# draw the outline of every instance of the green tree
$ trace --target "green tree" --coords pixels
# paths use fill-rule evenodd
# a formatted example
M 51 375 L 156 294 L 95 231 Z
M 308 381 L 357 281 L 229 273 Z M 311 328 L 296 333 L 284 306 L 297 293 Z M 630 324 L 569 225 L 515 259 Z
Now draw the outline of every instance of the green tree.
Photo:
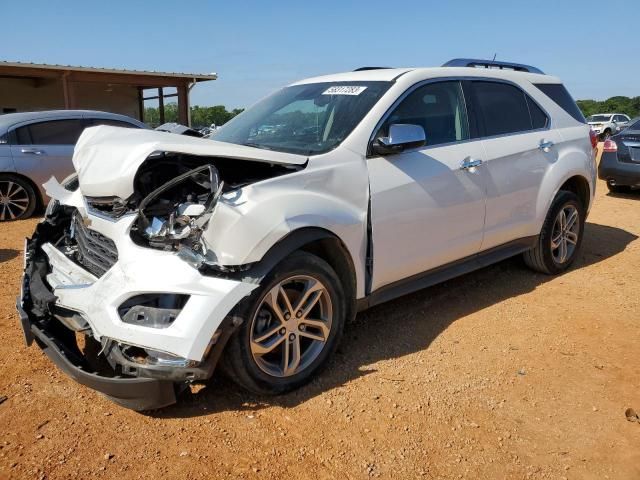
M 603 101 L 589 100 L 579 100 L 576 102 L 584 115 L 587 117 L 594 114 L 601 113 L 620 113 L 628 115 L 632 118 L 640 116 L 640 97 L 635 97 L 615 96 Z
M 213 124 L 219 126 L 224 124 L 237 115 L 243 112 L 245 109 L 238 108 L 228 111 L 225 106 L 221 105 L 206 107 L 195 105 L 190 108 L 191 124 L 193 128 L 200 128 L 209 126 Z M 153 127 L 157 127 L 160 123 L 159 109 L 156 107 L 146 107 L 144 110 L 144 122 Z M 165 122 L 178 122 L 178 105 L 174 101 L 165 105 Z

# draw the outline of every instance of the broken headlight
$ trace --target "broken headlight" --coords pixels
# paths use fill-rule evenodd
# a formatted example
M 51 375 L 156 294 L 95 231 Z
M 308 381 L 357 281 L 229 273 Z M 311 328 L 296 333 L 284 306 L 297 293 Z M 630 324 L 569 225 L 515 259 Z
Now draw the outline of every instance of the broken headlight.
M 203 165 L 180 175 L 157 188 L 139 203 L 139 215 L 132 232 L 147 243 L 150 247 L 177 252 L 180 257 L 197 268 L 206 263 L 213 263 L 215 259 L 202 236 L 222 192 L 224 182 L 220 181 L 217 169 L 212 165 Z

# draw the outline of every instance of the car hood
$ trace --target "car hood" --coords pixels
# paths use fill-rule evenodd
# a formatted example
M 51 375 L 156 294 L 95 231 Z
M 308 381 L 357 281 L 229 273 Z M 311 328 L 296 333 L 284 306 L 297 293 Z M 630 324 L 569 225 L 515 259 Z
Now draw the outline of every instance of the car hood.
M 84 195 L 93 197 L 116 196 L 125 200 L 134 192 L 133 183 L 136 172 L 142 163 L 154 152 L 170 152 L 206 156 L 233 158 L 240 161 L 249 160 L 275 164 L 303 165 L 309 160 L 306 156 L 277 152 L 205 139 L 155 131 L 106 126 L 99 126 L 86 129 L 79 138 L 74 151 L 73 164 L 77 173 L 81 190 Z

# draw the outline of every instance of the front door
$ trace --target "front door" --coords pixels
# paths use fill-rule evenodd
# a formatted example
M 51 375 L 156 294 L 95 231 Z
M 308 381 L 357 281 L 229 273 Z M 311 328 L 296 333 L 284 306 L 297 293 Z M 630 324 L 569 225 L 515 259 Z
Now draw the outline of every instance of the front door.
M 373 261 L 372 292 L 378 288 L 477 253 L 482 243 L 485 209 L 485 184 L 481 165 L 473 168 L 471 162 L 483 159 L 482 141 L 471 141 L 464 97 L 460 82 L 445 81 L 425 84 L 414 89 L 390 114 L 374 138 L 385 136 L 390 124 L 410 124 L 423 126 L 426 137 L 426 146 L 393 155 L 378 156 L 368 159 L 371 201 L 371 218 L 373 245 Z

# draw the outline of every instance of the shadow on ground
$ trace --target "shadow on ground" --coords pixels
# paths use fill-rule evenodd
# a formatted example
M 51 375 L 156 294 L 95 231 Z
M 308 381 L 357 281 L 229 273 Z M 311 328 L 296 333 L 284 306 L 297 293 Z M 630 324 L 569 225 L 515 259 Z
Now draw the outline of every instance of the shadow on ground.
M 640 200 L 640 189 L 634 189 L 624 192 L 615 193 L 613 192 L 609 192 L 608 191 L 607 196 L 614 198 L 628 199 L 635 200 Z
M 375 369 L 365 367 L 378 361 L 399 357 L 426 349 L 437 336 L 456 320 L 498 302 L 530 292 L 553 277 L 532 272 L 526 268 L 518 256 L 497 264 L 373 308 L 358 315 L 355 322 L 346 326 L 341 345 L 326 370 L 310 384 L 293 393 L 278 397 L 255 396 L 242 390 L 217 372 L 205 388 L 195 394 L 188 391 L 179 396 L 178 404 L 152 413 L 157 418 L 191 417 L 222 411 L 254 410 L 270 406 L 293 407 L 325 391 L 335 388 L 362 376 L 374 373 Z M 588 223 L 585 227 L 585 235 L 580 256 L 572 268 L 580 269 L 607 259 L 621 252 L 638 237 L 620 228 Z
M 20 252 L 16 250 L 10 249 L 0 249 L 0 263 L 3 263 L 7 261 L 11 260 L 19 255 Z

